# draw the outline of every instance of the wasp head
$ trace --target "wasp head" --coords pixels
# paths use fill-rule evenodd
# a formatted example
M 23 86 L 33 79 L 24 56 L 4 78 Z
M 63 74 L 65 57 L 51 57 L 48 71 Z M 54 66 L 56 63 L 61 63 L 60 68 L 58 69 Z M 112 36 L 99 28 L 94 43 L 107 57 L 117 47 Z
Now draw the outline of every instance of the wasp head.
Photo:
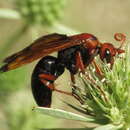
M 120 47 L 116 48 L 113 44 L 109 43 L 103 43 L 100 48 L 99 53 L 101 60 L 104 61 L 105 59 L 106 62 L 111 64 L 111 69 L 114 63 L 114 58 L 115 56 L 125 52 L 122 48 L 121 50 L 123 43 L 124 45 L 125 39 L 125 35 L 120 33 L 116 33 L 114 37 L 116 40 L 121 42 L 121 43 Z

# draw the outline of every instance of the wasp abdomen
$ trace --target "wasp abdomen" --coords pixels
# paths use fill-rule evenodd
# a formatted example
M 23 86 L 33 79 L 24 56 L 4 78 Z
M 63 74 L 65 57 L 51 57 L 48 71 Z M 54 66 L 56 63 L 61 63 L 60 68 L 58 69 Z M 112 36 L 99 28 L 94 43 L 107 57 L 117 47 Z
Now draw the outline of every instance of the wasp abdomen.
M 31 84 L 32 88 L 32 92 L 35 100 L 38 105 L 44 107 L 50 107 L 51 103 L 52 91 L 49 87 L 49 85 L 54 83 L 54 82 L 64 71 L 64 66 L 60 65 L 57 61 L 57 58 L 51 56 L 47 56 L 43 58 L 38 62 L 38 63 L 35 68 L 32 74 L 32 79 Z M 41 80 L 39 76 L 40 75 L 44 75 L 44 76 Z M 44 83 L 42 82 L 43 80 L 44 82 Z

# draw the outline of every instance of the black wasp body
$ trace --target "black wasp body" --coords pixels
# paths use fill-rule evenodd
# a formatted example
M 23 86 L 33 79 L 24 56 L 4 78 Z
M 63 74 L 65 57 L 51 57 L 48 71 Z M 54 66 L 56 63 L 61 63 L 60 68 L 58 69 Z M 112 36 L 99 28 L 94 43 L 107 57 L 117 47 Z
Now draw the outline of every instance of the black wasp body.
M 58 54 L 57 58 L 52 56 L 48 56 L 44 57 L 39 61 L 34 70 L 32 76 L 32 89 L 34 97 L 36 101 L 39 106 L 44 106 L 49 107 L 51 104 L 51 99 L 52 91 L 48 86 L 48 85 L 53 84 L 56 79 L 64 72 L 65 68 L 69 70 L 69 72 L 73 75 L 77 73 L 78 69 L 76 65 L 76 53 L 79 52 L 80 52 L 82 58 L 85 65 L 89 63 L 88 61 L 90 61 L 90 57 L 88 52 L 86 48 L 85 48 L 81 45 L 77 46 L 76 46 L 69 48 L 63 50 L 58 52 Z M 39 75 L 42 74 L 48 75 L 48 77 L 45 76 L 43 79 L 43 81 L 40 80 Z M 49 75 L 56 77 L 54 78 L 50 79 Z M 43 82 L 44 80 L 44 84 Z

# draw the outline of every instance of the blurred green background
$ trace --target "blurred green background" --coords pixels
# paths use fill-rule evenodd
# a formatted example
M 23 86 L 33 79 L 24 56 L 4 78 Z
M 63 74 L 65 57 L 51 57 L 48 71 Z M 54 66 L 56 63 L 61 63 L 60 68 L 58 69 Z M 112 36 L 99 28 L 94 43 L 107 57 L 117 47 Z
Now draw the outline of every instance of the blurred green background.
M 78 32 L 82 32 L 91 33 L 98 37 L 102 42 L 107 41 L 114 43 L 118 46 L 118 43 L 115 42 L 113 37 L 114 33 L 119 32 L 127 34 L 127 40 L 129 40 L 130 28 L 130 1 L 128 0 L 91 0 L 21 0 L 23 1 L 15 0 L 0 0 L 0 57 L 1 63 L 3 58 L 25 47 L 31 43 L 36 38 L 46 34 L 54 32 L 68 34 L 74 34 Z M 41 115 L 37 113 L 32 112 L 32 107 L 36 105 L 32 96 L 30 84 L 31 74 L 34 67 L 37 62 L 33 63 L 23 67 L 0 75 L 0 130 L 31 130 L 39 128 L 45 128 L 43 129 L 52 128 L 74 128 L 90 126 L 83 123 L 63 120 Z M 62 102 L 65 101 L 63 100 L 77 103 L 73 98 L 54 92 L 53 97 L 53 102 L 52 107 L 57 108 L 61 108 L 65 110 L 74 111 Z M 68 71 L 65 72 L 56 82 L 57 87 L 64 90 L 71 91 L 69 84 L 70 80 Z

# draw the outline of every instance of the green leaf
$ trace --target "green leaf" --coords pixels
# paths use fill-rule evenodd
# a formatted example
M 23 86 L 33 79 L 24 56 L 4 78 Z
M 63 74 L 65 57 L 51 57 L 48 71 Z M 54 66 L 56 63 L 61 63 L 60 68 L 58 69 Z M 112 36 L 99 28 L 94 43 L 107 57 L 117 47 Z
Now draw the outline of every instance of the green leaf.
M 34 110 L 42 113 L 43 114 L 50 115 L 48 116 L 58 117 L 59 118 L 72 120 L 83 121 L 88 122 L 86 121 L 90 122 L 94 122 L 94 119 L 85 117 L 74 113 L 62 110 L 58 109 L 50 108 L 36 107 L 38 108 L 34 108 Z
M 115 126 L 117 125 L 108 124 L 106 125 L 104 125 L 96 128 L 93 130 L 116 130 L 122 127 L 122 125 L 118 126 L 120 125 Z

